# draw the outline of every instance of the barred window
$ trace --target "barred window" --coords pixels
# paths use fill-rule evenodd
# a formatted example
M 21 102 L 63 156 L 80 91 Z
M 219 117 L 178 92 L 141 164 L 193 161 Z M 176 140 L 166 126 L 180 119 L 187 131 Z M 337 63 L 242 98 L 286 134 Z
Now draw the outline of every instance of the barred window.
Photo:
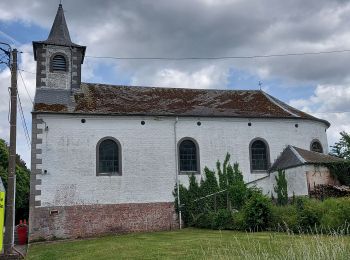
M 251 167 L 252 171 L 266 171 L 268 168 L 269 163 L 268 162 L 268 152 L 267 145 L 261 140 L 257 140 L 252 143 L 250 148 L 251 150 Z
M 310 150 L 314 152 L 323 153 L 323 148 L 321 144 L 318 140 L 313 140 L 311 143 Z
M 187 139 L 182 141 L 181 142 L 179 146 L 179 164 L 180 172 L 197 172 L 199 167 L 198 166 L 198 153 L 197 146 L 194 141 Z
M 115 140 L 108 138 L 104 139 L 103 139 L 98 143 L 97 152 L 97 175 L 121 175 L 120 149 L 119 144 Z
M 55 55 L 52 60 L 52 71 L 67 71 L 67 66 L 65 57 L 63 55 L 57 54 L 59 55 Z

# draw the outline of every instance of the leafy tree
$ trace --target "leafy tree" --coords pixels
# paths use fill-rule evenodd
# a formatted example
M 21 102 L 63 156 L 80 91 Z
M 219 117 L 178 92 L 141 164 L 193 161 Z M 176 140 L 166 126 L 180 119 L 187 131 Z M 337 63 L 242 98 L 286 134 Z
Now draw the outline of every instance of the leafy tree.
M 278 205 L 286 205 L 288 202 L 288 197 L 287 182 L 284 170 L 278 170 L 278 174 L 275 178 L 277 184 L 278 185 L 274 186 L 274 191 L 276 192 L 277 196 L 277 201 Z
M 239 170 L 239 166 L 236 162 L 233 167 L 229 164 L 228 174 L 229 186 L 228 188 L 230 196 L 230 203 L 231 201 L 233 207 L 237 209 L 241 209 L 244 204 L 246 200 L 247 194 L 247 187 L 245 183 L 244 184 L 243 176 L 242 172 Z
M 26 218 L 27 219 L 29 215 L 29 204 L 30 176 L 30 172 L 25 163 L 20 157 L 19 155 L 16 155 L 16 220 L 22 219 Z M 3 139 L 0 139 L 0 176 L 4 185 L 6 191 L 7 188 L 8 174 L 8 167 L 9 149 L 6 143 Z
M 345 131 L 341 132 L 340 133 L 341 137 L 339 141 L 334 144 L 336 145 L 332 146 L 331 154 L 335 156 L 349 160 L 350 160 L 350 133 L 346 133 Z

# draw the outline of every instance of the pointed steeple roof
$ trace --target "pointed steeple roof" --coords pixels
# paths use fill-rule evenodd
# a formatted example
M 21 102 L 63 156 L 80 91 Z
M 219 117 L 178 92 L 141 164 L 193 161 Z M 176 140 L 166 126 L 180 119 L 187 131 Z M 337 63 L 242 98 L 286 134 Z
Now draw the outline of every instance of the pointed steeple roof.
M 47 40 L 45 41 L 48 42 L 53 43 L 61 45 L 71 45 L 73 44 L 71 40 L 68 28 L 66 22 L 63 9 L 61 4 L 59 4 L 59 5 L 54 22 Z
M 62 4 L 59 4 L 59 5 L 53 24 L 48 37 L 47 40 L 43 41 L 33 41 L 34 55 L 35 61 L 36 59 L 36 51 L 37 46 L 44 44 L 63 46 L 70 47 L 74 47 L 82 49 L 83 56 L 84 58 L 86 46 L 83 46 L 79 45 L 72 42 L 70 36 L 63 9 Z

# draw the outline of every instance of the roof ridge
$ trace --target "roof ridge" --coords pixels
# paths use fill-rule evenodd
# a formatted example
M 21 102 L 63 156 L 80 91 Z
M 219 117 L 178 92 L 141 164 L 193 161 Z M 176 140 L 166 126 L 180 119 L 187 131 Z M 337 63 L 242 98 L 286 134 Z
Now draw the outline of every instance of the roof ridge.
M 301 117 L 301 116 L 296 114 L 292 112 L 288 109 L 283 106 L 274 100 L 275 99 L 268 94 L 261 90 L 261 91 L 266 97 L 267 98 L 273 103 L 282 109 L 286 112 L 291 114 L 293 116 L 297 117 Z
M 302 163 L 306 163 L 306 161 L 297 151 L 294 146 L 289 145 L 289 146 L 291 150 L 294 154 L 301 162 Z
M 144 88 L 163 89 L 167 89 L 167 90 L 171 89 L 190 90 L 195 90 L 202 91 L 200 90 L 209 91 L 226 91 L 239 92 L 237 91 L 244 92 L 260 92 L 260 90 L 250 89 L 244 90 L 246 89 L 217 89 L 209 88 L 211 89 L 201 88 L 196 88 L 176 87 L 164 87 L 150 86 L 130 85 L 118 85 L 103 83 L 97 83 L 85 82 L 81 82 L 81 85 L 85 84 L 88 85 L 97 85 L 109 87 L 115 87 L 140 88 Z

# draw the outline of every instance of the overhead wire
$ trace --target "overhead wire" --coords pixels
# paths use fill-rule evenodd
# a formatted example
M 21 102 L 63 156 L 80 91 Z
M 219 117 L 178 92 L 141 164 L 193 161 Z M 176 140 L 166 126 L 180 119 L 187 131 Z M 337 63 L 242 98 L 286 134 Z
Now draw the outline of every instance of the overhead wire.
M 28 147 L 30 150 L 30 146 L 31 142 L 27 125 L 24 114 L 22 104 L 20 97 L 19 92 L 17 92 L 19 109 L 20 113 L 21 121 L 24 132 Z
M 28 96 L 28 97 L 32 104 L 34 104 L 32 97 L 30 95 L 24 80 L 22 74 L 21 75 L 21 70 L 18 70 L 20 76 L 24 87 Z
M 314 52 L 302 52 L 290 53 L 286 53 L 259 55 L 253 55 L 221 56 L 215 56 L 209 57 L 211 56 L 203 57 L 198 56 L 190 57 L 161 57 L 157 56 L 151 57 L 153 56 L 147 57 L 126 57 L 106 56 L 98 56 L 86 55 L 87 58 L 102 59 L 126 60 L 171 60 L 175 61 L 192 60 L 216 60 L 239 59 L 246 59 L 269 58 L 281 57 L 296 56 L 319 55 L 326 54 L 330 54 L 350 52 L 350 49 L 343 49 L 341 50 L 322 51 Z M 34 54 L 31 52 L 21 52 L 19 53 L 27 53 Z

